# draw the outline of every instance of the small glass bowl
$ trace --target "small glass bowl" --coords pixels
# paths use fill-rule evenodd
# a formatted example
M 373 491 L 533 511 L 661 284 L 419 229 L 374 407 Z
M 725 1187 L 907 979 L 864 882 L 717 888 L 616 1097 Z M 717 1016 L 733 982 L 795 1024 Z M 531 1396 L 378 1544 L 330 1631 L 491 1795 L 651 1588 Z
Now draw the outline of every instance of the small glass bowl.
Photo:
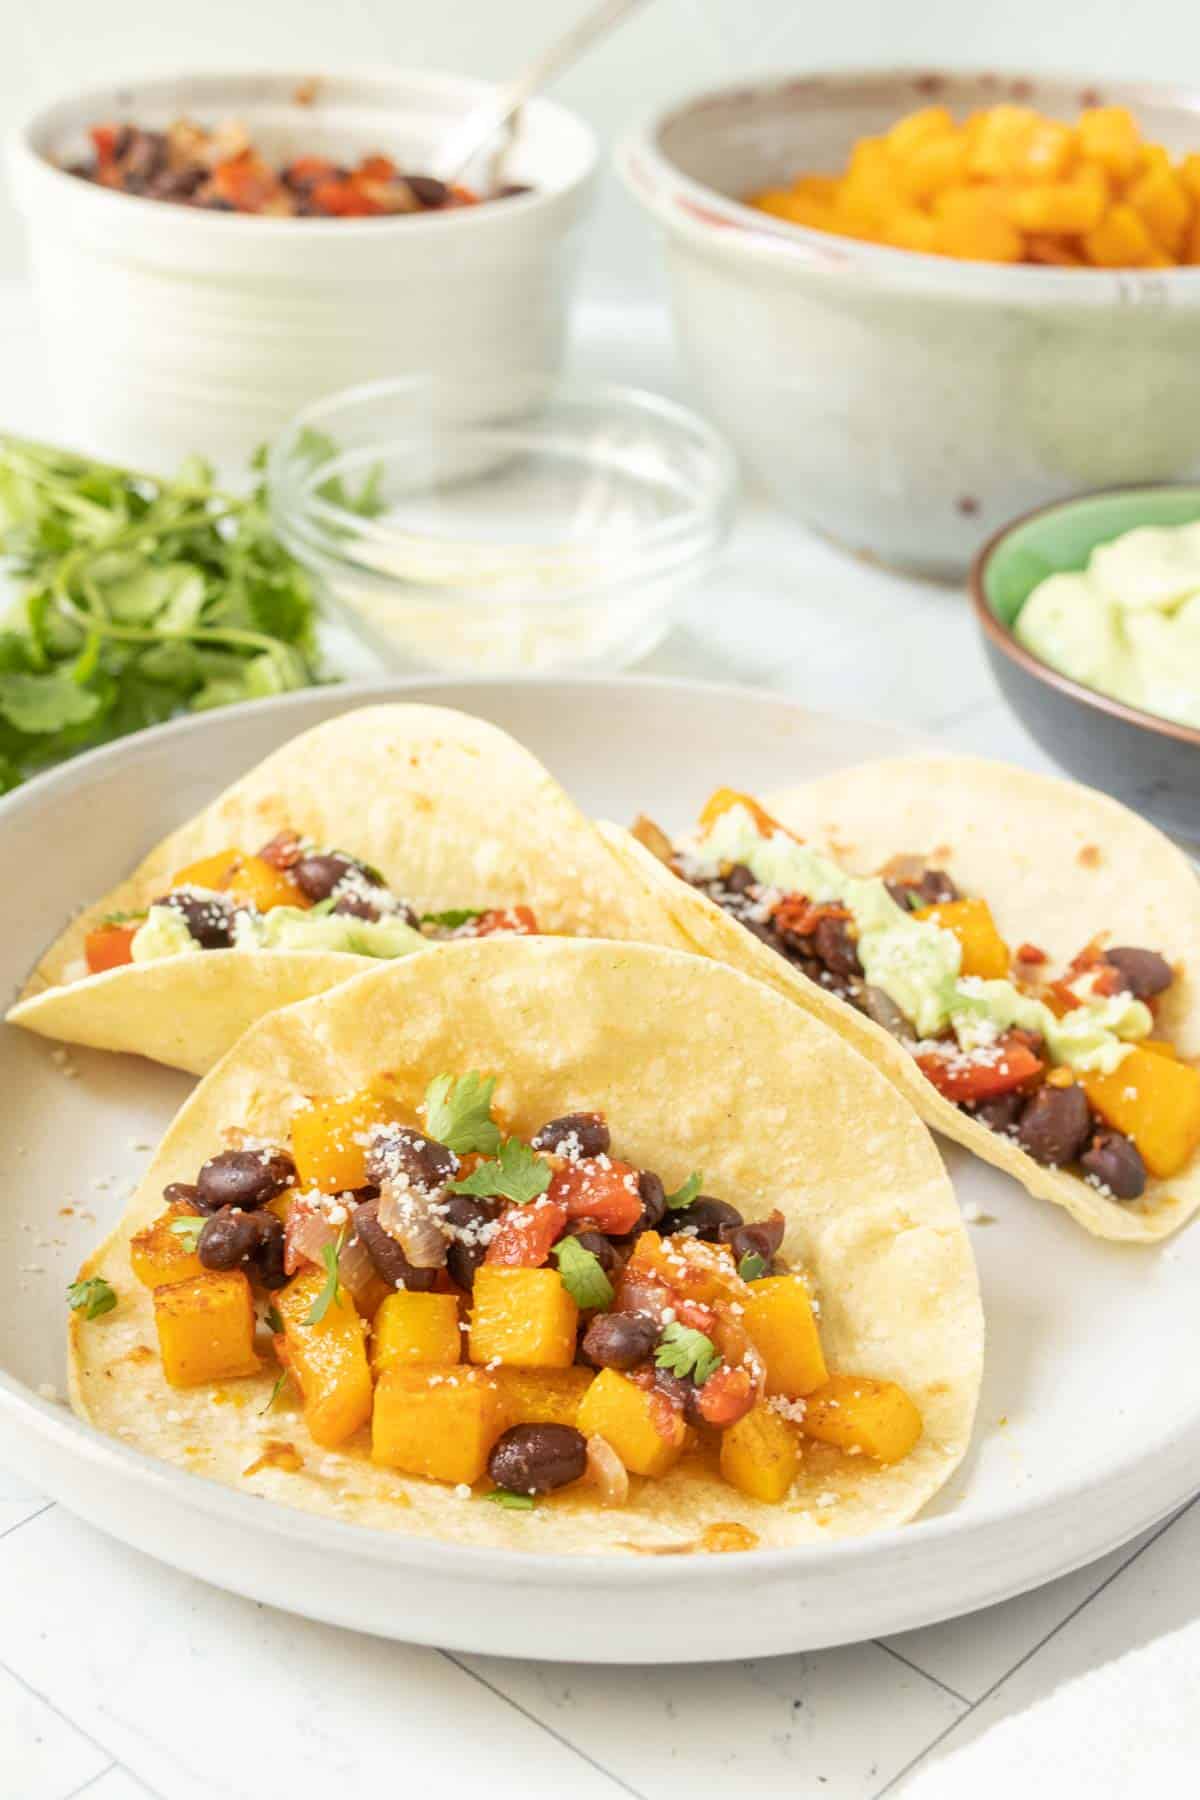
M 647 392 L 515 371 L 481 378 L 476 372 L 459 380 L 415 375 L 350 389 L 303 410 L 275 441 L 267 465 L 274 528 L 294 555 L 319 578 L 326 600 L 389 667 L 426 666 L 465 674 L 619 667 L 647 653 L 663 637 L 683 589 L 707 568 L 729 529 L 737 478 L 732 455 L 716 431 L 684 409 Z

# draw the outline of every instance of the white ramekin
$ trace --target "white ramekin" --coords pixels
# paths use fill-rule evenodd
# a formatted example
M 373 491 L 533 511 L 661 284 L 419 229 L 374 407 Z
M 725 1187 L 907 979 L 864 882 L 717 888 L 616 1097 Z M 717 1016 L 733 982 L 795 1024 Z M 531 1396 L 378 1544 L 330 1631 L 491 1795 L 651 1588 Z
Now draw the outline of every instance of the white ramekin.
M 300 409 L 326 393 L 384 376 L 557 366 L 561 358 L 573 241 L 593 180 L 597 150 L 590 129 L 563 108 L 542 99 L 529 104 L 505 173 L 534 192 L 475 208 L 384 220 L 265 218 L 206 212 L 109 191 L 71 176 L 57 165 L 85 154 L 87 125 L 111 118 L 160 127 L 183 115 L 205 123 L 236 116 L 272 157 L 312 150 L 351 160 L 378 148 L 419 173 L 439 138 L 488 89 L 481 83 L 442 74 L 387 69 L 310 78 L 300 71 L 160 77 L 103 86 L 42 108 L 10 135 L 10 177 L 29 228 L 37 297 L 60 409 L 56 435 L 87 453 L 154 469 L 169 467 L 195 449 L 226 465 L 242 459 Z

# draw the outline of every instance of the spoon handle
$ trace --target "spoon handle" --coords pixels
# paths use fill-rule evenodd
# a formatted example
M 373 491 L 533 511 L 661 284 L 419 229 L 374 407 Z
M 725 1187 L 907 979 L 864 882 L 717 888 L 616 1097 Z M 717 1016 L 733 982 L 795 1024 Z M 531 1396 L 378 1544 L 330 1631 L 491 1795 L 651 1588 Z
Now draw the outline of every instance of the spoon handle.
M 645 0 L 601 0 L 540 54 L 525 70 L 470 112 L 448 138 L 435 159 L 437 176 L 448 183 L 457 180 L 476 155 L 532 95 L 569 65 L 591 45 L 644 3 Z

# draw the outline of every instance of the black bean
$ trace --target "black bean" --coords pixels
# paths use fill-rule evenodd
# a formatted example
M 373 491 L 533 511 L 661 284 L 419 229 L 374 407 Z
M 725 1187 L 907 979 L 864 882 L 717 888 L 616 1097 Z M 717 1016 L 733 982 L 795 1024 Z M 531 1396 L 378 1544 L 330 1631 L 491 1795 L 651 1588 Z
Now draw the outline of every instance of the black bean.
M 1132 947 L 1116 947 L 1105 952 L 1105 960 L 1121 974 L 1124 987 L 1138 999 L 1145 1000 L 1162 992 L 1172 984 L 1173 972 L 1167 960 L 1155 951 Z
M 697 1426 L 705 1422 L 699 1408 L 699 1389 L 691 1377 L 681 1377 L 663 1368 L 656 1368 L 654 1372 L 654 1382 L 656 1389 L 665 1395 L 682 1414 L 687 1422 Z
M 514 1493 L 535 1494 L 547 1493 L 581 1478 L 587 1467 L 586 1440 L 581 1432 L 570 1426 L 544 1423 L 513 1426 L 503 1433 L 493 1448 L 488 1460 L 488 1473 L 497 1486 Z
M 836 916 L 825 915 L 818 921 L 813 934 L 813 947 L 821 963 L 833 974 L 845 977 L 861 974 L 862 970 L 855 944 L 846 920 Z
M 891 1035 L 902 1041 L 913 1041 L 916 1035 L 911 1023 L 887 993 L 881 988 L 867 983 L 861 989 L 858 996 L 858 1003 L 862 1011 Z
M 212 1213 L 224 1206 L 235 1206 L 247 1211 L 257 1209 L 287 1189 L 296 1179 L 295 1165 L 286 1151 L 274 1148 L 261 1150 L 232 1150 L 219 1153 L 208 1160 L 198 1172 L 194 1202 L 202 1211 Z
M 439 1216 L 455 1235 L 447 1253 L 447 1271 L 458 1286 L 469 1291 L 473 1288 L 476 1271 L 485 1259 L 487 1246 L 480 1238 L 481 1228 L 496 1218 L 500 1209 L 497 1203 L 465 1195 L 450 1194 L 440 1205 Z
M 730 893 L 741 895 L 758 885 L 757 879 L 747 865 L 738 863 L 732 866 L 722 879 L 722 884 Z
M 1026 1096 L 1018 1092 L 1010 1092 L 980 1102 L 969 1109 L 971 1116 L 977 1119 L 991 1130 L 1000 1133 L 1006 1133 L 1015 1125 L 1025 1103 Z
M 661 1329 L 658 1322 L 643 1313 L 599 1313 L 591 1320 L 583 1339 L 583 1348 L 586 1359 L 594 1367 L 628 1370 L 643 1362 L 651 1355 L 659 1340 Z
M 579 1112 L 555 1118 L 542 1125 L 531 1141 L 533 1148 L 577 1158 L 588 1158 L 608 1154 L 612 1139 L 603 1113 L 594 1112 Z
M 1079 1158 L 1082 1167 L 1092 1180 L 1108 1189 L 1116 1200 L 1131 1200 L 1140 1197 L 1146 1186 L 1146 1169 L 1140 1153 L 1132 1140 L 1117 1131 L 1102 1129 L 1095 1134 L 1088 1147 Z
M 1023 1108 L 1017 1126 L 1017 1142 L 1038 1163 L 1048 1166 L 1064 1166 L 1075 1161 L 1092 1131 L 1092 1116 L 1085 1094 L 1080 1086 L 1073 1084 L 1067 1087 L 1042 1086 Z
M 745 1255 L 755 1255 L 762 1258 L 768 1270 L 783 1241 L 785 1223 L 782 1213 L 775 1210 L 768 1219 L 723 1229 L 720 1234 L 720 1241 L 729 1245 L 736 1263 L 740 1263 Z
M 283 1224 L 274 1213 L 264 1210 L 250 1215 L 259 1242 L 250 1260 L 253 1274 L 263 1287 L 272 1291 L 283 1287 L 289 1279 L 285 1267 L 285 1234 Z
M 646 1229 L 653 1229 L 659 1224 L 666 1209 L 666 1200 L 664 1186 L 659 1176 L 651 1170 L 642 1170 L 638 1178 L 638 1190 L 643 1202 L 643 1217 Z
M 237 1268 L 247 1261 L 258 1247 L 259 1239 L 253 1215 L 226 1205 L 207 1219 L 199 1235 L 197 1249 L 200 1262 L 208 1270 L 225 1271 Z
M 292 867 L 291 874 L 307 898 L 316 904 L 330 897 L 336 887 L 351 874 L 372 886 L 383 885 L 377 872 L 341 852 L 319 852 L 303 856 Z
M 437 209 L 445 206 L 450 198 L 450 190 L 447 184 L 431 176 L 406 174 L 402 178 L 422 207 L 429 209 Z
M 922 905 L 944 904 L 954 902 L 960 898 L 959 890 L 951 877 L 942 869 L 926 868 L 915 887 Z
M 167 907 L 180 915 L 191 937 L 205 949 L 229 947 L 233 941 L 235 907 L 227 897 L 217 893 L 193 892 L 185 888 L 170 892 L 153 901 L 152 905 Z
M 616 1243 L 603 1233 L 587 1226 L 586 1222 L 579 1222 L 565 1232 L 564 1236 L 574 1237 L 579 1244 L 595 1256 L 606 1274 L 610 1274 L 622 1266 L 624 1260 Z
M 197 1205 L 197 1188 L 193 1183 L 173 1182 L 164 1187 L 163 1198 L 168 1205 L 175 1204 L 182 1204 L 202 1210 Z
M 521 183 L 508 183 L 503 185 L 498 189 L 493 197 L 497 199 L 503 198 L 518 197 L 535 191 L 530 185 Z
M 892 879 L 885 879 L 885 887 L 896 905 L 906 912 L 911 909 L 917 897 L 914 887 L 907 883 Z
M 372 1182 L 379 1185 L 404 1180 L 414 1189 L 427 1195 L 438 1192 L 455 1176 L 459 1167 L 458 1157 L 444 1145 L 411 1128 L 400 1126 L 390 1126 L 374 1135 L 366 1156 L 366 1172 Z
M 400 1245 L 380 1224 L 377 1216 L 379 1203 L 378 1198 L 360 1204 L 353 1213 L 353 1231 L 365 1246 L 379 1275 L 393 1287 L 425 1292 L 432 1290 L 437 1280 L 438 1269 L 434 1267 L 416 1267 L 409 1262 Z
M 700 1195 L 686 1208 L 667 1211 L 659 1228 L 664 1234 L 683 1232 L 709 1242 L 718 1242 L 723 1231 L 735 1229 L 744 1223 L 742 1214 L 730 1204 L 710 1196 Z
M 365 894 L 348 891 L 338 895 L 332 908 L 332 913 L 341 916 L 351 916 L 370 921 L 377 921 L 382 915 L 380 907 Z

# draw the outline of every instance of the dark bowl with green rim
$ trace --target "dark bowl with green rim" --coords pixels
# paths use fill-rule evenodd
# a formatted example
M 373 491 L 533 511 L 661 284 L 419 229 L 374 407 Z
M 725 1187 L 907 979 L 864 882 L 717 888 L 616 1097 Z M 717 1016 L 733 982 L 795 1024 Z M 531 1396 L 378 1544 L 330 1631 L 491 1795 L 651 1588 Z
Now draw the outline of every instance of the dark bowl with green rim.
M 1115 489 L 1053 503 L 1021 517 L 995 534 L 978 553 L 970 570 L 969 587 L 991 669 L 1006 700 L 1039 746 L 1072 776 L 1115 797 L 1176 836 L 1200 842 L 1200 731 L 1132 706 L 1086 686 L 1045 664 L 1017 641 L 1013 628 L 1021 608 L 1037 584 L 1053 573 L 1083 570 L 1093 548 L 1139 526 L 1174 526 L 1200 521 L 1200 484 Z

